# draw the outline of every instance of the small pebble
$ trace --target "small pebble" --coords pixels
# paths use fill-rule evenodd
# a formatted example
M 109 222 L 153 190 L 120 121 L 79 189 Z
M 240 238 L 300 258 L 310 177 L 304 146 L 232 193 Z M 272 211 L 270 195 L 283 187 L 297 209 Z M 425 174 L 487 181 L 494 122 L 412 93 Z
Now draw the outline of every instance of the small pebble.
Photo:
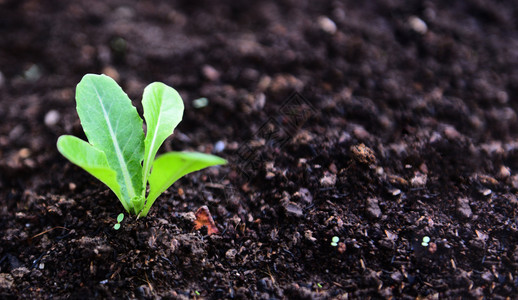
M 369 165 L 374 165 L 376 162 L 376 157 L 373 150 L 362 143 L 362 144 L 355 145 L 350 147 L 350 151 L 354 160 L 362 164 Z
M 503 179 L 507 178 L 511 176 L 511 172 L 510 168 L 503 165 L 500 168 L 498 175 L 498 177 Z
M 7 290 L 11 289 L 14 283 L 14 279 L 13 278 L 10 274 L 6 273 L 0 273 L 0 289 L 7 289 Z
M 427 31 L 428 30 L 427 25 L 423 20 L 415 16 L 411 16 L 408 20 L 408 22 L 411 28 L 418 33 L 423 34 L 425 34 Z
M 225 255 L 228 260 L 234 260 L 238 252 L 236 249 L 230 249 L 226 251 Z
M 34 64 L 30 67 L 24 72 L 24 76 L 27 80 L 32 81 L 36 81 L 41 77 L 42 73 L 39 67 L 35 64 Z
M 266 101 L 266 97 L 264 93 L 260 93 L 255 97 L 254 108 L 255 110 L 259 110 L 263 109 Z
M 220 73 L 213 67 L 209 65 L 204 65 L 202 68 L 202 73 L 204 76 L 206 78 L 211 81 L 215 81 L 219 79 L 220 77 Z
M 189 212 L 185 213 L 181 213 L 180 216 L 181 217 L 185 220 L 191 223 L 194 223 L 195 219 L 196 221 L 196 217 L 194 213 L 195 212 Z
M 207 98 L 203 97 L 201 98 L 199 98 L 192 101 L 192 104 L 194 108 L 199 109 L 207 106 L 209 102 Z
M 306 230 L 304 234 L 305 238 L 312 242 L 316 242 L 317 239 L 312 236 L 312 231 L 310 230 Z
M 297 204 L 292 202 L 288 202 L 285 207 L 287 213 L 293 216 L 300 217 L 304 216 L 303 215 L 303 211 L 301 207 Z
M 487 272 L 482 273 L 481 277 L 484 281 L 489 282 L 493 282 L 494 278 L 493 274 L 489 271 L 485 271 Z
M 469 205 L 469 199 L 465 198 L 458 198 L 457 201 L 457 211 L 460 215 L 462 217 L 466 219 L 470 219 L 471 218 L 473 214 L 470 206 Z
M 225 142 L 220 140 L 216 142 L 213 149 L 215 153 L 217 153 L 222 152 L 225 148 Z
M 54 110 L 49 110 L 51 111 L 48 111 L 44 118 L 44 122 L 46 126 L 51 127 L 55 125 L 59 122 L 60 118 L 60 115 L 58 111 Z
M 20 158 L 24 159 L 28 158 L 31 155 L 31 151 L 27 148 L 23 148 L 19 150 L 18 154 Z
M 397 270 L 391 274 L 390 277 L 393 280 L 398 283 L 404 280 L 404 276 L 403 275 L 400 271 Z
M 326 173 L 320 180 L 320 184 L 324 187 L 330 187 L 335 185 L 336 181 L 336 175 L 331 173 L 326 172 Z
M 477 236 L 477 238 L 483 241 L 486 241 L 489 237 L 489 235 L 488 234 L 484 232 L 479 230 L 475 230 L 475 232 Z
M 336 33 L 337 29 L 337 27 L 334 21 L 325 16 L 322 16 L 318 18 L 318 24 L 321 30 L 322 30 L 327 33 L 332 34 Z
M 401 190 L 399 189 L 392 189 L 389 191 L 393 196 L 397 196 L 401 194 Z
M 299 196 L 303 203 L 310 205 L 313 201 L 313 198 L 311 192 L 306 188 L 300 188 L 299 191 L 294 193 L 294 196 Z
M 489 196 L 492 192 L 492 190 L 490 189 L 481 189 L 480 192 L 483 196 Z
M 387 237 L 390 241 L 394 241 L 398 239 L 398 235 L 395 233 L 388 230 L 386 230 L 384 231 Z
M 444 127 L 444 133 L 447 138 L 451 140 L 459 140 L 462 138 L 462 134 L 457 131 L 455 127 L 448 125 Z
M 413 187 L 422 187 L 426 185 L 427 181 L 427 175 L 417 172 L 410 182 Z
M 275 177 L 275 173 L 274 173 L 270 171 L 268 171 L 265 176 L 266 179 L 271 179 Z
M 379 218 L 382 214 L 381 210 L 378 204 L 379 203 L 378 199 L 374 198 L 368 198 L 367 201 L 366 209 L 367 213 L 370 217 L 375 219 Z

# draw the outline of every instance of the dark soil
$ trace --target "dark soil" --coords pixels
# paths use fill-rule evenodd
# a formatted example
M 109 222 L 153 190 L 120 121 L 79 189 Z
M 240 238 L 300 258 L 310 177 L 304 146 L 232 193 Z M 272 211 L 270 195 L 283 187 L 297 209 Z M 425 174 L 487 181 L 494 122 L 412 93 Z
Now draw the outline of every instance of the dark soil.
M 131 1 L 0 0 L 0 298 L 166 298 L 311 299 L 386 298 L 514 298 L 518 293 L 518 116 L 518 5 L 513 1 L 301 1 Z M 61 156 L 54 145 L 62 133 L 84 137 L 74 106 L 75 86 L 85 73 L 106 73 L 119 81 L 141 113 L 140 97 L 146 84 L 159 80 L 180 90 L 186 105 L 184 120 L 162 150 L 191 150 L 215 153 L 230 160 L 231 164 L 198 172 L 183 178 L 157 200 L 147 219 L 125 218 L 119 231 L 112 229 L 123 206 L 105 186 Z M 221 233 L 209 236 L 206 229 L 193 230 L 194 211 L 207 204 Z M 193 99 L 208 98 L 208 106 L 200 107 Z

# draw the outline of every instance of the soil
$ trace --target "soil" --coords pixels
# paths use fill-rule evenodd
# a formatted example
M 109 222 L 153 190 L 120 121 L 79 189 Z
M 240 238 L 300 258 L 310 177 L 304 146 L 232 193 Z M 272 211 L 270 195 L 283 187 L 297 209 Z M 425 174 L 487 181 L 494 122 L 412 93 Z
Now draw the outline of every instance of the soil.
M 267 1 L 128 1 L 1 0 L 0 13 L 0 299 L 166 298 L 249 299 L 488 298 L 495 299 L 514 298 L 518 293 L 518 116 L 518 7 L 514 1 Z M 112 229 L 123 206 L 105 186 L 58 154 L 55 143 L 59 135 L 70 134 L 85 138 L 75 111 L 74 88 L 85 73 L 107 73 L 119 82 L 142 114 L 140 98 L 146 84 L 159 80 L 178 89 L 186 105 L 183 123 L 160 151 L 189 150 L 214 153 L 228 159 L 231 164 L 194 173 L 180 180 L 158 199 L 147 218 L 126 217 L 119 231 Z M 206 204 L 220 232 L 209 236 L 206 228 L 194 230 L 194 211 Z

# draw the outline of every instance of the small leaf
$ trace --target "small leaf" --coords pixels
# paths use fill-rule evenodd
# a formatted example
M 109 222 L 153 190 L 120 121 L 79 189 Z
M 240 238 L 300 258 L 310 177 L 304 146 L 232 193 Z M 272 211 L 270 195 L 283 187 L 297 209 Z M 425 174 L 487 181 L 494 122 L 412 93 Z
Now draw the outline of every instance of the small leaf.
M 114 224 L 114 227 L 112 227 L 116 230 L 119 230 L 121 226 L 121 224 L 119 223 Z
M 127 211 L 128 207 L 123 200 L 120 193 L 121 188 L 117 180 L 115 171 L 111 169 L 103 152 L 97 149 L 88 143 L 76 137 L 68 135 L 64 135 L 59 138 L 57 142 L 57 147 L 59 152 L 73 163 L 82 168 L 108 186 L 116 195 L 121 201 Z
M 168 188 L 181 177 L 192 172 L 211 166 L 226 164 L 226 160 L 213 155 L 195 152 L 170 152 L 158 157 L 153 164 L 153 167 L 149 179 L 150 190 L 145 207 L 141 214 L 143 217 L 146 216 L 150 208 L 158 196 Z
M 167 137 L 171 135 L 176 127 L 182 119 L 184 109 L 184 105 L 180 96 L 176 90 L 162 83 L 154 82 L 146 87 L 144 91 L 142 103 L 144 112 L 144 118 L 146 122 L 147 131 L 146 136 L 144 141 L 145 145 L 145 151 L 143 167 L 143 180 L 144 186 L 146 186 L 151 166 L 158 150 Z
M 121 188 L 121 194 L 126 203 L 130 204 L 132 198 L 142 193 L 142 162 L 144 154 L 144 142 L 143 123 L 135 108 L 128 97 L 116 82 L 108 76 L 102 75 L 86 74 L 77 86 L 76 92 L 77 110 L 82 126 L 90 144 L 105 154 L 108 164 L 117 173 L 117 180 Z
M 197 210 L 195 214 L 196 218 L 195 223 L 195 227 L 194 225 L 195 230 L 201 229 L 204 225 L 207 229 L 207 234 L 209 235 L 216 234 L 220 233 L 214 222 L 209 210 L 207 206 L 202 206 Z
M 119 223 L 123 221 L 124 217 L 124 214 L 122 213 L 120 213 L 117 218 L 117 222 Z
M 135 212 L 138 213 L 141 211 L 144 206 L 145 200 L 145 198 L 141 196 L 136 196 L 131 199 L 132 205 L 134 209 Z

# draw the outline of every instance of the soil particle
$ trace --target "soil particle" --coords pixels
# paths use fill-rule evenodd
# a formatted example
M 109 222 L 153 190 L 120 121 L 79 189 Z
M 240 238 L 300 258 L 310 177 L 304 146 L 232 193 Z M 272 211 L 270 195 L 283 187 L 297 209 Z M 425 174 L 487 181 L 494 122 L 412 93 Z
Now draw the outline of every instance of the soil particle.
M 56 125 L 60 120 L 60 115 L 58 111 L 54 110 L 50 110 L 45 116 L 44 118 L 44 122 L 48 127 L 52 127 Z
M 13 277 L 18 279 L 22 278 L 26 275 L 30 273 L 30 270 L 28 268 L 24 267 L 18 267 L 20 268 L 13 269 L 11 272 L 11 273 Z
M 426 185 L 427 181 L 427 176 L 428 175 L 417 172 L 416 173 L 412 179 L 410 180 L 410 184 L 414 187 L 422 187 Z
M 6 273 L 0 273 L 0 288 L 5 289 L 10 289 L 12 288 L 14 284 L 14 280 L 12 276 L 10 274 Z
M 289 201 L 284 206 L 285 209 L 288 214 L 289 215 L 297 217 L 302 217 L 304 214 L 302 208 L 296 203 Z
M 457 211 L 462 218 L 467 219 L 468 219 L 472 218 L 473 214 L 472 210 L 469 204 L 470 204 L 470 202 L 468 198 L 458 198 L 457 201 Z
M 329 34 L 333 34 L 336 33 L 337 29 L 335 22 L 332 21 L 332 20 L 325 16 L 322 16 L 318 18 L 318 21 L 317 21 L 320 28 L 320 29 Z
M 312 196 L 310 191 L 306 188 L 300 188 L 298 191 L 293 194 L 292 199 L 296 199 L 298 198 L 303 204 L 308 205 L 312 204 L 313 200 L 313 196 Z
M 228 260 L 232 261 L 235 260 L 237 253 L 238 255 L 238 250 L 234 249 L 230 249 L 226 251 L 225 256 Z
M 335 185 L 336 181 L 336 175 L 331 173 L 327 173 L 327 171 L 322 178 L 321 177 L 320 182 L 321 186 L 326 187 L 330 187 Z
M 370 165 L 374 165 L 376 162 L 376 157 L 373 150 L 363 144 L 358 144 L 360 145 L 355 145 L 350 148 L 351 153 L 354 160 L 361 164 Z
M 380 218 L 382 214 L 382 212 L 379 206 L 379 200 L 376 198 L 367 198 L 366 203 L 366 211 L 369 217 L 376 219 Z
M 205 77 L 206 78 L 211 81 L 217 81 L 220 77 L 220 73 L 213 67 L 209 65 L 204 65 L 202 68 L 202 72 Z

